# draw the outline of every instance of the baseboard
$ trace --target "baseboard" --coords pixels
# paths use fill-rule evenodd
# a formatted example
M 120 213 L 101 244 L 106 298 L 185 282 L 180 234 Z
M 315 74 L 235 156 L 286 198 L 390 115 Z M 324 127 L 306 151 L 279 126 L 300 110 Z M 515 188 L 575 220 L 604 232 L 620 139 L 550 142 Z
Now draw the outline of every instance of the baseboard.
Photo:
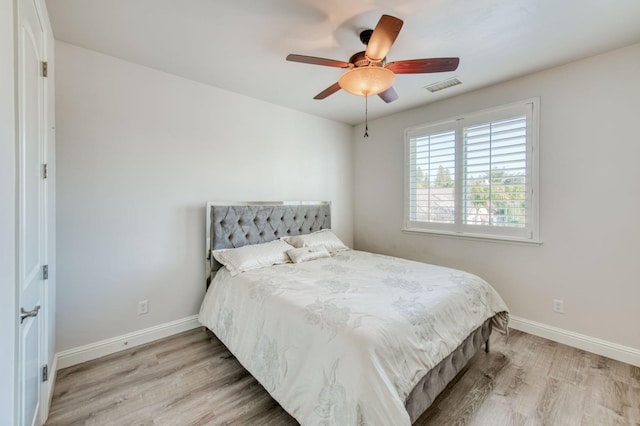
M 124 335 L 60 352 L 55 354 L 53 364 L 50 369 L 49 392 L 49 402 L 51 399 L 57 370 L 98 358 L 126 349 L 137 346 L 201 326 L 197 319 L 197 315 L 188 317 Z M 510 316 L 510 327 L 527 333 L 541 337 L 633 365 L 640 367 L 640 350 L 599 339 L 529 320 L 515 316 Z
M 57 362 L 57 368 L 61 369 L 118 352 L 129 348 L 134 347 L 201 326 L 196 315 L 178 320 L 108 339 L 57 353 L 55 358 Z M 53 374 L 57 370 L 52 370 Z
M 551 340 L 616 360 L 640 367 L 640 349 L 636 349 L 588 336 L 518 317 L 510 316 L 510 322 L 509 326 L 514 329 Z

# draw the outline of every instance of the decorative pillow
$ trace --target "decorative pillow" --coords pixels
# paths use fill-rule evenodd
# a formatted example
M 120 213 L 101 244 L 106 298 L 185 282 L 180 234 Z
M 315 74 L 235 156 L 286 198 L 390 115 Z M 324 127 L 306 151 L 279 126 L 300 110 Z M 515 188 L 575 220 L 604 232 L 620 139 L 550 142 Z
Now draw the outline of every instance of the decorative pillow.
M 331 230 L 325 229 L 309 234 L 282 238 L 288 243 L 297 248 L 305 247 L 309 247 L 317 249 L 324 249 L 330 253 L 334 253 L 340 251 L 349 249 Z
M 302 247 L 300 248 L 293 248 L 287 251 L 287 254 L 293 263 L 298 263 L 305 262 L 317 259 L 322 258 L 330 257 L 330 253 L 324 248 L 320 249 L 316 249 L 311 247 Z
M 292 246 L 281 240 L 275 240 L 267 243 L 252 245 L 248 245 L 237 248 L 216 250 L 212 252 L 214 258 L 228 269 L 233 276 L 246 271 L 266 267 L 277 264 L 289 263 L 290 259 L 286 251 L 291 249 Z

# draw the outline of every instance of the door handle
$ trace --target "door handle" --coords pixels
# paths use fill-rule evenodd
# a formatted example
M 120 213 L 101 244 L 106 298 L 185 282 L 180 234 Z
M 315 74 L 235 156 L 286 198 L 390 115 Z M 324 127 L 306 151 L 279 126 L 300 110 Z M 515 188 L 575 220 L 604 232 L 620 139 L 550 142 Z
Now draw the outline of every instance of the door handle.
M 21 324 L 26 318 L 31 317 L 36 317 L 38 314 L 40 309 L 40 305 L 36 305 L 35 308 L 29 311 L 25 311 L 21 306 L 20 314 L 21 312 L 20 319 Z

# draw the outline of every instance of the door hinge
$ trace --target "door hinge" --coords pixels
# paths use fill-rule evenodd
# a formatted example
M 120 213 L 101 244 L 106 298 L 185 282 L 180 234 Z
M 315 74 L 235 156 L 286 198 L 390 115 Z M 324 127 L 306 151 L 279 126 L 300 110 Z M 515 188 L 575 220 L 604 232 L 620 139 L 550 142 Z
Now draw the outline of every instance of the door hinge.
M 48 365 L 44 365 L 42 368 L 42 381 L 44 382 L 48 381 Z
M 47 280 L 49 277 L 48 265 L 44 265 L 42 268 L 42 272 L 43 280 Z
M 44 77 L 48 77 L 48 62 L 44 61 L 42 63 L 42 76 Z
M 48 165 L 46 164 L 42 164 L 42 177 L 43 179 L 47 179 L 48 177 Z

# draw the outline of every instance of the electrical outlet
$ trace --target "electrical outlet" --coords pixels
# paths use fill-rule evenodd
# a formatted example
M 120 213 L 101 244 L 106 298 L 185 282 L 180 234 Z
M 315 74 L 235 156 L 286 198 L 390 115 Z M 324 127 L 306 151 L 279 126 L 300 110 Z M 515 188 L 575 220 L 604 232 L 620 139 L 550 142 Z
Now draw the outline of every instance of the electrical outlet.
M 554 299 L 553 302 L 553 310 L 554 312 L 564 314 L 564 310 L 563 301 L 558 299 Z
M 138 315 L 148 314 L 148 300 L 143 300 L 138 302 Z

